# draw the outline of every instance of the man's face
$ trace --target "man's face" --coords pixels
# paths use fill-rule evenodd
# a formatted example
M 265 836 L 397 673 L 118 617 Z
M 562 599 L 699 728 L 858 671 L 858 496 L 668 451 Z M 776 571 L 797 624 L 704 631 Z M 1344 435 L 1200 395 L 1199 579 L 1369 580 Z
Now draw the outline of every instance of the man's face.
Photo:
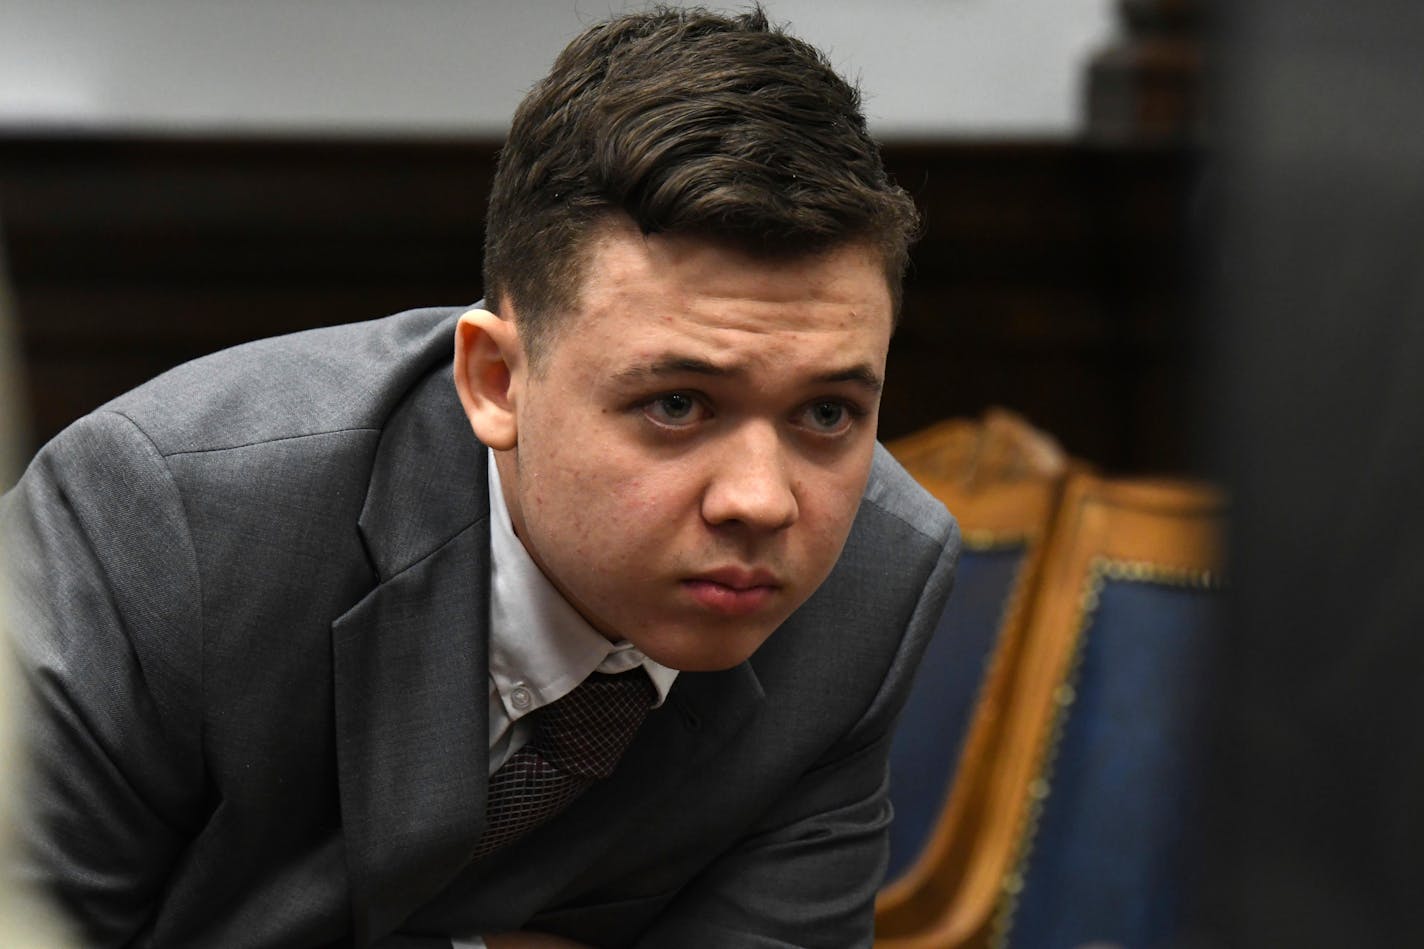
M 644 236 L 629 224 L 599 236 L 588 258 L 579 309 L 558 327 L 535 369 L 521 357 L 511 361 L 508 394 L 517 443 L 496 454 L 515 531 L 546 575 L 591 624 L 612 639 L 626 638 L 657 662 L 682 670 L 724 669 L 745 660 L 826 578 L 843 548 L 869 474 L 892 317 L 891 299 L 879 260 L 868 246 L 853 245 L 804 259 L 767 261 L 704 240 L 672 235 Z

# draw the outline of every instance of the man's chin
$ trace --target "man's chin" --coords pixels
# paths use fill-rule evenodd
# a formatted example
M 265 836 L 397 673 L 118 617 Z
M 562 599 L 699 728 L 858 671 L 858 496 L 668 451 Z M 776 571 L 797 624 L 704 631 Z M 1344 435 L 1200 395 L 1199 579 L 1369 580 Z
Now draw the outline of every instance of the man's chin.
M 772 634 L 776 627 L 713 628 L 702 630 L 680 630 L 648 636 L 646 642 L 634 643 L 647 657 L 664 666 L 684 672 L 715 672 L 732 668 L 748 660 Z

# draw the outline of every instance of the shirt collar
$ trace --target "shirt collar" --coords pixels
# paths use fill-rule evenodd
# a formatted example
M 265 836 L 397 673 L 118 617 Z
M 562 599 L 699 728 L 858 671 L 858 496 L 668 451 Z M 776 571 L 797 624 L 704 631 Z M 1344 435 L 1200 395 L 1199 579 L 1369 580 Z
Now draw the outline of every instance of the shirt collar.
M 513 530 L 493 451 L 488 450 L 492 569 L 489 662 L 490 675 L 511 722 L 564 696 L 593 672 L 618 673 L 643 665 L 658 694 L 655 706 L 663 704 L 678 672 L 652 661 L 628 641 L 612 642 L 592 627 L 563 597 L 534 562 Z

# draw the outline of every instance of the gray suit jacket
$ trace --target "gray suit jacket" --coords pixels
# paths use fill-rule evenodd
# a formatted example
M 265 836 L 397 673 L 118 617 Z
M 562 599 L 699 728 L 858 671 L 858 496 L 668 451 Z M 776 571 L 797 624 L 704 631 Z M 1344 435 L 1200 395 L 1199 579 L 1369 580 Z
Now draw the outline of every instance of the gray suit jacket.
M 213 947 L 423 944 L 420 937 L 530 927 L 606 945 L 704 947 L 869 944 L 870 910 L 885 858 L 888 734 L 949 588 L 958 539 L 952 520 L 880 450 L 847 548 L 830 579 L 749 662 L 723 673 L 683 673 L 666 704 L 651 714 L 616 772 L 546 826 L 474 866 L 467 858 L 482 829 L 487 777 L 486 639 L 489 547 L 485 449 L 472 438 L 450 382 L 455 310 L 437 309 L 251 344 L 184 365 L 82 419 L 46 447 L 0 509 L 16 604 L 15 641 L 35 705 L 28 718 L 34 761 L 26 829 L 33 873 L 82 921 L 90 943 Z

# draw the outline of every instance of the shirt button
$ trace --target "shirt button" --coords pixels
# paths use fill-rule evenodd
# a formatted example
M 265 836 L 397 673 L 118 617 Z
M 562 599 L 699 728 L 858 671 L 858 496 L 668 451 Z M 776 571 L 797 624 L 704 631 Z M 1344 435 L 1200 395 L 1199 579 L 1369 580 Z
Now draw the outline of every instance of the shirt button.
M 516 710 L 523 711 L 528 710 L 532 703 L 532 696 L 529 690 L 521 685 L 513 689 L 510 696 L 511 703 Z

